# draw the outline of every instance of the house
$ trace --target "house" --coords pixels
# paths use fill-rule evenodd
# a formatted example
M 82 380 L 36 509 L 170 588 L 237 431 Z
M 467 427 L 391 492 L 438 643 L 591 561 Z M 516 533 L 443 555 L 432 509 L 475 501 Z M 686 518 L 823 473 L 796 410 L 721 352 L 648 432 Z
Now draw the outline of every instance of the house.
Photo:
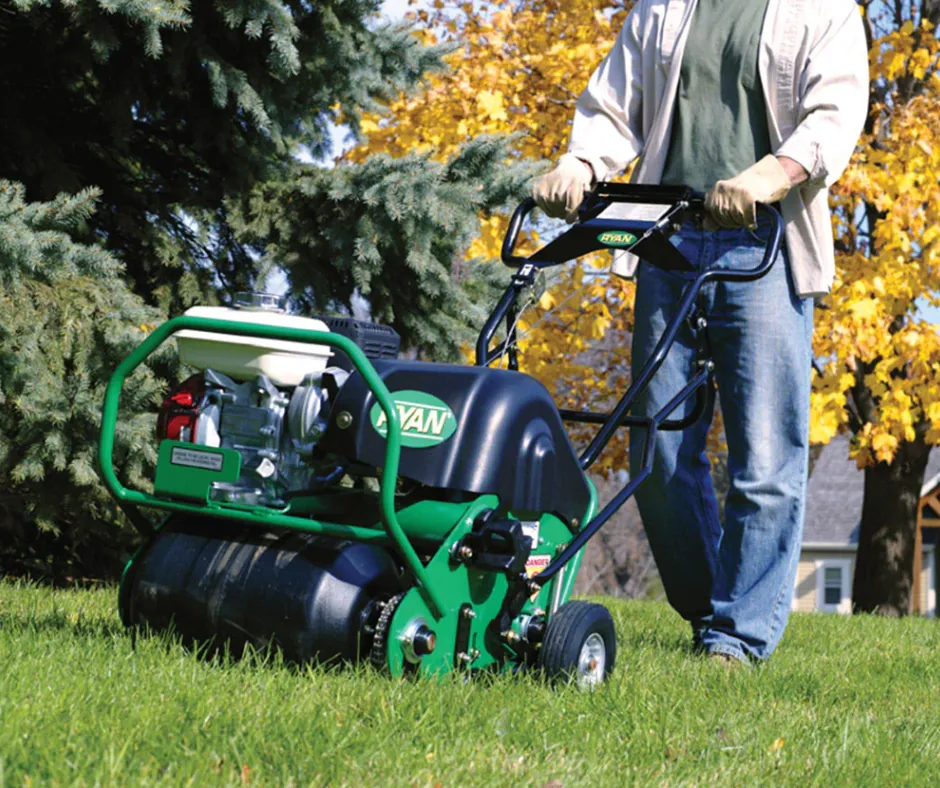
M 864 489 L 864 474 L 848 456 L 849 439 L 840 435 L 824 447 L 809 478 L 803 540 L 792 605 L 793 611 L 850 613 L 852 586 Z M 937 594 L 937 574 L 936 547 L 940 530 L 940 451 L 932 451 L 920 496 L 913 596 L 913 611 L 929 616 L 936 616 Z

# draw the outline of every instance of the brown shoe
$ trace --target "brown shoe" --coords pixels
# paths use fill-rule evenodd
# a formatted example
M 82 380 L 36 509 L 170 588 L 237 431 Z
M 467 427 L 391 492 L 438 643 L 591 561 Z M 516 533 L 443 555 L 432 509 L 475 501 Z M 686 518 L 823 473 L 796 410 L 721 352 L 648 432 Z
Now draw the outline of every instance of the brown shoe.
M 713 652 L 708 654 L 707 658 L 709 662 L 719 664 L 726 669 L 731 669 L 740 666 L 746 666 L 746 663 L 729 654 L 718 652 Z

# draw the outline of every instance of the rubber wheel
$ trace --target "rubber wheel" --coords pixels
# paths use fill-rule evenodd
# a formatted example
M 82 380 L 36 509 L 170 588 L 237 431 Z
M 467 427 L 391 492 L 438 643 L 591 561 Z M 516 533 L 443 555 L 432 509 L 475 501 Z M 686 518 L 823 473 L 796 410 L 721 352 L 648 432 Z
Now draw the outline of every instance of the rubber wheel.
M 547 678 L 554 681 L 576 680 L 579 686 L 586 689 L 596 686 L 605 680 L 614 668 L 616 653 L 616 639 L 613 622 L 609 611 L 600 604 L 578 601 L 565 603 L 550 619 L 545 637 L 539 653 L 538 664 Z

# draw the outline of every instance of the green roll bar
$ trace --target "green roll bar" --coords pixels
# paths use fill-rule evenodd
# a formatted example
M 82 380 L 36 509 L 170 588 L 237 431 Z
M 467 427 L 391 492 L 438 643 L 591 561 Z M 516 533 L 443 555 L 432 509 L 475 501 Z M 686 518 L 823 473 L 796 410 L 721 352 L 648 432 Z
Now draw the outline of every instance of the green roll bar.
M 106 389 L 99 446 L 99 464 L 105 484 L 123 507 L 148 507 L 167 511 L 209 515 L 256 524 L 260 516 L 264 518 L 264 524 L 366 542 L 391 539 L 401 552 L 407 567 L 414 577 L 429 608 L 437 618 L 444 614 L 441 593 L 433 586 L 417 554 L 400 525 L 395 512 L 395 493 L 401 450 L 401 424 L 391 394 L 373 366 L 359 347 L 347 337 L 326 332 L 184 316 L 167 321 L 155 329 L 115 370 Z M 125 488 L 116 477 L 113 465 L 113 448 L 121 391 L 126 378 L 171 335 L 186 329 L 233 335 L 326 345 L 344 352 L 361 375 L 385 414 L 388 424 L 384 465 L 381 472 L 380 491 L 381 518 L 387 535 L 374 529 L 317 521 L 259 508 L 249 511 L 226 507 L 215 502 L 202 506 L 161 499 L 149 494 Z

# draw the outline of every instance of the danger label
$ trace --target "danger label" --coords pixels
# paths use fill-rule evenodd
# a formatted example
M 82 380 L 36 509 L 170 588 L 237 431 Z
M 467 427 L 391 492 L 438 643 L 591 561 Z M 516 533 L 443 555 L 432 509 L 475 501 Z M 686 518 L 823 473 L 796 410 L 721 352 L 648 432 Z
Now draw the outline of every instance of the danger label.
M 546 555 L 538 555 L 534 556 L 530 556 L 526 563 L 525 568 L 527 576 L 531 577 L 548 567 L 550 560 L 550 556 Z
M 172 450 L 170 460 L 173 465 L 197 468 L 215 471 L 221 471 L 224 458 L 222 454 L 174 447 Z

